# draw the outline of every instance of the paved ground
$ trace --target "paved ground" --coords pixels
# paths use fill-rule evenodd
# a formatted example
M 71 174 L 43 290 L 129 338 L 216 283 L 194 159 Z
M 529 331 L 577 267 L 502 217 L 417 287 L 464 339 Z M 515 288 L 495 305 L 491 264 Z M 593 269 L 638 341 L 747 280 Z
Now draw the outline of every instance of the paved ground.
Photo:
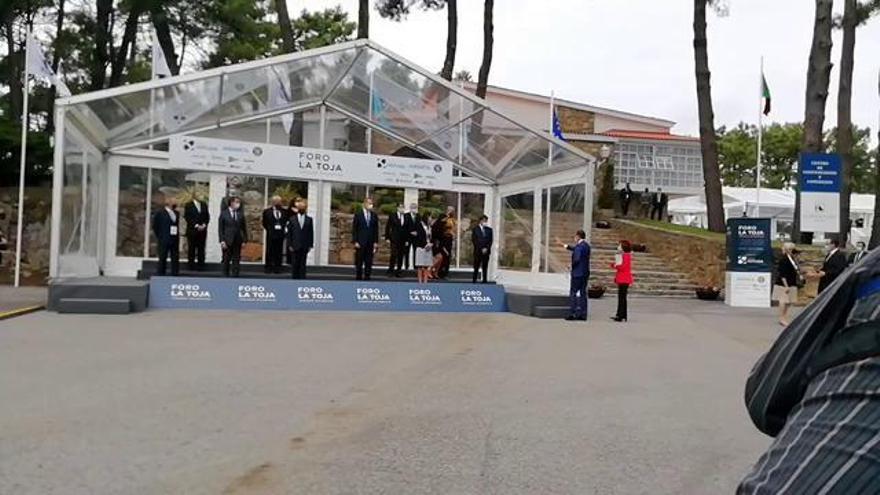
M 206 312 L 168 311 L 116 317 L 66 316 L 41 312 L 0 323 L 0 494 L 237 494 L 264 493 L 518 494 L 693 494 L 728 493 L 770 441 L 750 426 L 742 402 L 743 383 L 750 366 L 778 331 L 770 310 L 732 310 L 715 303 L 638 299 L 631 304 L 635 320 L 622 326 L 606 320 L 612 301 L 601 301 L 591 324 L 535 320 L 508 314 L 485 316 Z
M 47 287 L 22 287 L 16 288 L 12 286 L 8 286 L 0 285 L 0 314 L 28 307 L 32 307 L 38 305 L 45 305 L 47 298 Z

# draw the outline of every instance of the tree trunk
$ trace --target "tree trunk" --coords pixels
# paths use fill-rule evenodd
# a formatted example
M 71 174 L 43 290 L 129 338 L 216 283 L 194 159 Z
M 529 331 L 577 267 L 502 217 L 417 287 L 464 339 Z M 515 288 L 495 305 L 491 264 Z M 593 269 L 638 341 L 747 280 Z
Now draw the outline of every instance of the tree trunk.
M 285 53 L 291 53 L 295 52 L 295 39 L 293 29 L 286 2 L 285 0 L 276 0 L 274 2 L 276 11 L 279 17 L 279 23 L 282 41 L 282 46 Z
M 90 87 L 91 90 L 99 90 L 104 88 L 106 80 L 106 71 L 109 60 L 109 47 L 111 40 L 111 18 L 113 11 L 113 0 L 96 0 L 96 23 L 95 44 L 92 63 L 90 69 L 91 82 Z
M 446 54 L 443 67 L 440 76 L 448 81 L 452 81 L 457 45 L 457 0 L 447 0 L 447 33 Z
M 488 78 L 492 62 L 494 38 L 493 33 L 494 28 L 493 23 L 493 16 L 494 0 L 485 0 L 484 5 L 484 14 L 483 31 L 484 41 L 482 62 L 479 71 L 476 95 L 481 98 L 485 98 L 487 92 L 488 82 Z
M 7 40 L 7 47 L 9 70 L 8 84 L 10 88 L 9 96 L 11 116 L 14 122 L 20 122 L 23 102 L 22 70 L 22 66 L 18 64 L 24 62 L 24 52 L 16 50 L 15 37 L 15 31 L 13 23 L 13 18 L 10 16 L 4 23 L 5 36 Z
M 175 52 L 174 41 L 173 41 L 167 15 L 164 9 L 161 5 L 157 4 L 151 10 L 151 15 L 153 24 L 156 30 L 156 36 L 165 55 L 166 60 L 169 69 L 173 75 L 179 75 L 179 67 L 177 62 L 178 58 Z
M 845 0 L 845 10 L 842 24 L 843 32 L 843 41 L 841 57 L 838 96 L 837 148 L 842 158 L 842 171 L 841 176 L 842 188 L 840 200 L 840 241 L 844 246 L 849 242 L 850 228 L 850 201 L 852 190 L 852 178 L 854 165 L 853 152 L 853 144 L 854 140 L 851 117 L 852 95 L 852 83 L 854 67 L 854 53 L 856 41 L 856 30 L 858 22 L 857 13 L 857 0 Z
M 109 87 L 115 87 L 122 84 L 123 75 L 132 45 L 134 44 L 138 29 L 138 25 L 141 12 L 140 2 L 133 2 L 126 22 L 122 41 L 111 65 L 111 74 L 109 83 Z
M 704 178 L 704 183 L 709 229 L 714 232 L 724 232 L 726 228 L 724 215 L 722 191 L 718 161 L 717 140 L 714 125 L 714 114 L 711 93 L 711 76 L 708 60 L 707 31 L 706 13 L 708 0 L 695 0 L 694 7 L 694 36 L 695 66 L 697 89 L 699 122 Z
M 370 4 L 369 0 L 359 0 L 359 11 L 357 31 L 357 39 L 365 39 L 369 38 L 369 12 Z
M 873 192 L 875 196 L 874 215 L 872 226 L 872 233 L 869 244 L 870 249 L 874 249 L 880 246 L 880 145 L 878 145 L 877 152 L 877 156 L 875 160 L 875 175 L 874 190 Z M 880 130 L 878 130 L 878 141 L 880 141 Z
M 58 74 L 59 65 L 61 60 L 59 46 L 59 40 L 63 30 L 65 14 L 65 0 L 59 0 L 57 12 L 55 38 L 52 61 L 52 68 L 54 73 Z M 54 134 L 54 103 L 57 93 L 56 86 L 52 85 L 49 89 L 47 123 L 47 128 L 46 132 L 50 134 Z
M 816 10 L 812 44 L 809 59 L 807 76 L 805 110 L 804 137 L 801 151 L 805 153 L 815 153 L 823 151 L 823 130 L 825 115 L 825 109 L 832 67 L 831 59 L 832 39 L 832 16 L 833 0 L 816 0 Z M 796 198 L 794 218 L 793 240 L 802 242 L 800 228 L 800 181 L 796 189 Z

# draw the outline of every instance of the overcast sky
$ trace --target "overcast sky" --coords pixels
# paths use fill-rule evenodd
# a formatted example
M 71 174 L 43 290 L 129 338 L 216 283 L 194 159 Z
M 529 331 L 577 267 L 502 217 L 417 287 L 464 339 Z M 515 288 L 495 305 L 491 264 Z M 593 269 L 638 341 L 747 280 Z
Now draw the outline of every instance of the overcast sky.
M 555 89 L 557 96 L 581 102 L 665 118 L 678 122 L 675 132 L 697 135 L 698 125 L 692 42 L 692 2 L 684 0 L 500 0 L 495 2 L 495 46 L 489 84 L 545 94 Z M 708 37 L 716 119 L 715 126 L 757 121 L 760 55 L 765 56 L 765 71 L 773 96 L 773 111 L 769 120 L 786 122 L 803 121 L 806 68 L 811 39 L 814 2 L 807 0 L 729 0 L 731 14 L 724 19 L 710 13 Z M 416 11 L 400 24 L 380 18 L 374 9 L 371 13 L 371 39 L 432 71 L 439 72 L 445 53 L 446 13 Z M 858 31 L 853 109 L 855 124 L 876 129 L 880 104 L 878 97 L 878 71 L 880 67 L 880 16 Z M 467 69 L 476 77 L 482 56 L 482 0 L 459 0 L 459 40 L 455 70 Z M 356 21 L 358 0 L 287 0 L 292 14 L 305 8 L 315 10 L 340 4 Z M 840 34 L 835 32 L 834 63 L 827 109 L 826 128 L 835 126 Z

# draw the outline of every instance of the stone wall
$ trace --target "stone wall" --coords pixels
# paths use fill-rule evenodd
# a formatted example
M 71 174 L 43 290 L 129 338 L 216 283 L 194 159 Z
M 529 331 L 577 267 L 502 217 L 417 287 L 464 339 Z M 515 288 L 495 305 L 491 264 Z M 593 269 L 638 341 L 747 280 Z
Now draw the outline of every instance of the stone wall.
M 574 109 L 562 106 L 556 106 L 557 113 L 563 133 L 586 134 L 593 134 L 595 129 L 595 114 L 587 111 Z
M 649 252 L 667 262 L 672 269 L 686 275 L 694 284 L 723 287 L 725 283 L 726 245 L 723 237 L 716 239 L 700 237 L 683 233 L 671 232 L 625 220 L 617 219 L 611 221 L 613 227 L 621 233 L 623 237 L 635 243 L 645 244 Z
M 24 229 L 22 240 L 22 283 L 26 285 L 45 285 L 48 276 L 49 266 L 49 251 L 51 220 L 51 187 L 25 187 Z M 0 284 L 11 284 L 14 279 L 15 255 L 18 210 L 17 205 L 18 187 L 0 188 L 0 231 L 8 242 L 4 250 L 0 251 Z

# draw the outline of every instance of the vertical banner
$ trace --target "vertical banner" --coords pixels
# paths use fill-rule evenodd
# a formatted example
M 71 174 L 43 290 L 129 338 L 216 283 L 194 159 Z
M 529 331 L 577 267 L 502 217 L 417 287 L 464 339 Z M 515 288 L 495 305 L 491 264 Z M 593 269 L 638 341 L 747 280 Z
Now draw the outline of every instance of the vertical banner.
M 767 218 L 734 218 L 727 221 L 727 266 L 725 300 L 727 305 L 746 307 L 768 307 L 770 303 L 772 273 L 773 267 L 773 254 L 771 242 L 771 220 Z
M 799 177 L 799 185 L 801 193 L 800 228 L 804 232 L 838 233 L 840 228 L 841 159 L 840 155 L 834 154 L 815 154 L 805 153 L 800 156 Z

